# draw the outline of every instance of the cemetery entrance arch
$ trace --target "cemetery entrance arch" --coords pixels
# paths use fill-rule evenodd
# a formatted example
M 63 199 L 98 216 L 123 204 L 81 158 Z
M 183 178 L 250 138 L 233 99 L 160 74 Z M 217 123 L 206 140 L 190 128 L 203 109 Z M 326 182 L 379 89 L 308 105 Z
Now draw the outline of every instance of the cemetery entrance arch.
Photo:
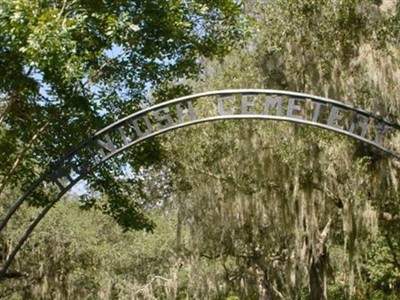
M 259 119 L 291 122 L 314 126 L 333 131 L 350 137 L 370 145 L 389 155 L 400 159 L 400 151 L 393 142 L 400 131 L 399 125 L 380 116 L 346 104 L 338 101 L 311 95 L 285 91 L 253 89 L 244 89 L 240 90 L 228 90 L 207 92 L 179 98 L 146 108 L 119 120 L 98 132 L 87 140 L 83 142 L 34 182 L 19 199 L 17 199 L 0 221 L 0 232 L 4 229 L 7 223 L 23 203 L 35 195 L 36 190 L 52 187 L 53 194 L 50 201 L 43 207 L 41 211 L 29 225 L 5 261 L 0 272 L 0 279 L 4 278 L 11 263 L 22 246 L 37 225 L 58 200 L 79 181 L 104 162 L 117 154 L 150 138 L 175 129 L 201 123 L 229 119 Z

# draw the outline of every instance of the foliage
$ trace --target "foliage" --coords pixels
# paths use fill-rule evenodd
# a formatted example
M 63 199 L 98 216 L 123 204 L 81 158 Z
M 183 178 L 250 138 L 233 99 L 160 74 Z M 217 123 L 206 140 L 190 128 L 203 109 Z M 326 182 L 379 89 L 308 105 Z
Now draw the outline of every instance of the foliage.
M 70 199 L 61 203 L 53 210 L 20 254 L 20 260 L 24 267 L 22 277 L 6 281 L 2 286 L 1 297 L 11 299 L 39 298 L 46 299 L 64 299 L 68 298 L 77 299 L 88 297 L 92 299 L 133 298 L 136 292 L 140 296 L 159 284 L 158 293 L 164 293 L 168 287 L 164 286 L 165 282 L 161 280 L 147 286 L 148 280 L 162 276 L 168 277 L 169 266 L 168 261 L 174 259 L 174 254 L 169 250 L 173 248 L 173 218 L 169 221 L 162 217 L 162 212 L 154 212 L 151 216 L 161 224 L 156 236 L 142 233 L 123 232 L 110 217 L 105 217 L 99 210 L 89 211 L 81 211 L 76 204 L 76 199 Z M 18 227 L 10 227 L 8 236 L 12 240 L 18 236 Z M 26 219 L 32 216 L 36 213 L 34 208 L 24 210 Z
M 99 198 L 95 192 L 82 203 L 100 210 L 78 213 L 73 201 L 62 203 L 43 224 L 14 267 L 30 276 L 7 282 L 3 294 L 13 290 L 16 297 L 84 298 L 94 294 L 96 298 L 184 299 L 398 299 L 400 291 L 399 235 L 393 234 L 399 230 L 399 163 L 364 145 L 326 131 L 291 124 L 253 121 L 243 122 L 227 121 L 181 129 L 163 136 L 162 143 L 153 142 L 136 153 L 113 159 L 113 168 L 106 166 L 98 171 L 98 178 L 91 183 L 97 191 L 105 186 L 116 195 L 122 194 L 146 200 L 140 203 L 150 212 L 157 226 L 153 234 L 124 232 L 98 213 L 112 204 L 107 197 Z M 206 67 L 201 80 L 163 82 L 160 89 L 152 93 L 154 102 L 166 100 L 175 94 L 188 93 L 187 82 L 196 91 L 230 88 L 272 88 L 287 89 L 335 98 L 394 119 L 398 119 L 400 62 L 398 39 L 399 4 L 392 8 L 378 1 L 277 1 L 248 1 L 245 6 L 247 13 L 254 17 L 253 35 L 247 47 L 235 51 L 221 62 L 202 60 Z M 161 155 L 163 164 L 150 164 L 134 169 L 133 175 L 124 167 L 126 158 L 153 157 Z M 14 233 L 20 227 L 18 222 L 31 217 L 28 209 L 8 232 Z M 113 209 L 109 214 L 123 222 L 136 222 L 122 214 L 115 217 Z M 124 178 L 118 177 L 118 167 L 127 172 Z M 131 203 L 119 199 L 129 210 Z M 392 142 L 398 143 L 398 137 L 393 137 Z M 84 288 L 76 289 L 83 281 Z
M 135 1 L 88 1 L 84 0 L 62 1 L 0 0 L 0 7 L 0 112 L 0 194 L 5 186 L 24 187 L 31 183 L 36 177 L 88 136 L 121 117 L 129 114 L 148 104 L 149 88 L 157 89 L 158 85 L 167 80 L 179 80 L 196 76 L 201 68 L 200 62 L 202 58 L 222 58 L 244 33 L 243 15 L 237 2 L 232 0 L 212 1 L 155 1 L 151 0 Z M 121 174 L 121 166 L 129 166 L 135 171 L 160 159 L 159 147 L 153 143 L 147 143 L 141 150 L 133 151 L 97 174 L 98 180 L 93 179 L 90 187 L 109 195 L 109 211 L 124 228 L 152 228 L 152 224 L 141 215 L 138 207 L 125 204 L 130 200 L 120 191 L 130 187 L 114 178 Z M 126 217 L 120 214 L 121 209 L 139 221 L 127 222 Z
M 169 163 L 177 197 L 175 204 L 180 214 L 181 226 L 190 225 L 190 240 L 183 244 L 200 257 L 223 257 L 221 263 L 226 271 L 226 279 L 242 297 L 277 298 L 362 298 L 375 294 L 379 297 L 395 297 L 398 293 L 398 273 L 396 268 L 397 238 L 386 228 L 397 228 L 399 211 L 397 181 L 400 164 L 358 143 L 317 130 L 285 125 L 238 124 L 226 122 L 222 124 L 192 129 L 181 136 L 179 132 L 171 138 Z M 257 33 L 247 52 L 235 53 L 221 65 L 208 67 L 204 82 L 197 85 L 200 91 L 217 89 L 249 87 L 287 89 L 335 98 L 365 108 L 390 119 L 398 119 L 398 92 L 399 52 L 396 25 L 398 12 L 394 10 L 385 11 L 372 1 L 294 1 L 257 3 L 253 12 L 257 19 Z M 391 246 L 373 243 L 383 256 L 372 259 L 371 241 L 382 236 L 391 236 Z M 230 258 L 235 262 L 232 274 L 226 264 Z M 380 267 L 384 260 L 388 268 Z M 393 137 L 393 143 L 398 143 L 398 139 Z

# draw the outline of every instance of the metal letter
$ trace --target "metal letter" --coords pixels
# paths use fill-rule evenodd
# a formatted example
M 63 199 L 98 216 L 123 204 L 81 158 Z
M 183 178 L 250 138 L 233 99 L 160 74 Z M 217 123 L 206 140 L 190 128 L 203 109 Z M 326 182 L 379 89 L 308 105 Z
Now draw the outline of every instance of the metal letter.
M 70 174 L 64 167 L 60 166 L 55 171 L 50 174 L 49 175 L 50 180 L 58 186 L 61 191 L 68 187 L 73 180 L 72 176 Z M 66 178 L 69 182 L 67 185 L 63 185 L 62 178 Z
M 313 113 L 312 122 L 318 122 L 318 118 L 320 114 L 320 110 L 321 106 L 326 106 L 326 104 L 319 102 L 315 102 L 314 101 L 315 105 Z
M 270 107 L 274 107 L 276 111 L 276 116 L 281 116 L 282 114 L 282 97 L 279 96 L 275 97 L 267 95 L 266 97 L 265 104 L 265 108 L 264 113 L 267 115 L 272 115 L 269 113 Z
M 145 120 L 146 127 L 147 127 L 145 132 L 142 132 L 138 123 L 138 119 L 136 119 L 132 121 L 133 125 L 133 127 L 136 133 L 139 138 L 146 136 L 152 133 L 152 126 L 150 121 L 147 115 L 146 114 L 143 118 L 144 122 Z
M 84 175 L 86 171 L 90 169 L 89 165 L 87 164 L 87 160 L 83 160 L 86 162 L 80 167 L 76 165 L 77 161 L 78 160 L 73 161 L 74 157 L 77 158 L 79 158 L 78 153 L 77 151 L 76 153 L 68 158 L 66 162 L 77 175 L 80 176 Z M 81 160 L 83 159 L 81 158 L 80 158 Z M 73 178 L 74 180 L 76 179 L 74 178 Z M 71 173 L 70 174 L 71 176 Z
M 217 98 L 218 104 L 218 111 L 219 115 L 233 115 L 234 113 L 234 109 L 232 108 L 229 112 L 225 111 L 223 103 L 224 98 L 225 99 L 233 99 L 233 96 L 225 96 L 223 97 L 219 97 Z
M 118 131 L 120 135 L 124 145 L 128 145 L 130 141 L 129 140 L 127 136 L 126 137 L 126 133 L 122 126 L 120 126 L 119 128 L 118 126 Z
M 252 113 L 248 111 L 249 106 L 250 107 L 254 107 L 255 104 L 254 101 L 248 101 L 248 100 L 250 96 L 248 95 L 242 95 L 242 105 L 241 114 L 247 114 Z
M 378 122 L 377 127 L 376 125 L 376 130 L 374 142 L 382 145 L 383 140 L 381 139 L 388 130 L 389 126 L 388 126 L 383 122 Z
M 349 130 L 350 133 L 354 133 L 355 129 L 357 128 L 361 128 L 361 134 L 358 134 L 362 137 L 366 137 L 365 136 L 367 132 L 369 122 L 369 118 L 366 117 L 366 116 L 356 113 L 353 120 Z
M 339 121 L 343 118 L 343 117 L 344 116 L 339 114 L 339 113 L 341 109 L 335 106 L 332 106 L 328 119 L 327 124 L 329 126 L 340 129 L 343 129 L 343 127 L 339 126 L 334 122 Z
M 163 108 L 162 108 L 153 112 L 154 114 L 155 119 L 159 122 L 158 125 L 158 130 L 161 130 L 169 127 L 173 125 L 173 121 L 171 116 L 167 113 L 169 113 L 169 108 L 167 107 Z M 161 111 L 164 114 L 160 114 Z
M 183 123 L 184 121 L 184 114 L 188 115 L 191 121 L 197 120 L 196 115 L 195 116 L 193 105 L 191 101 L 188 101 L 187 104 L 187 108 L 185 109 L 182 108 L 180 103 L 177 104 L 176 107 L 178 117 L 178 121 L 179 123 Z
M 287 117 L 290 117 L 299 119 L 303 119 L 303 116 L 299 115 L 295 115 L 292 113 L 296 112 L 300 112 L 301 110 L 301 106 L 299 105 L 295 105 L 295 101 L 305 101 L 301 99 L 290 98 L 289 101 L 287 113 Z
M 104 137 L 106 141 L 106 142 L 103 141 L 99 139 L 96 140 L 98 146 L 99 145 L 101 147 L 99 151 L 99 152 L 102 157 L 103 158 L 107 156 L 104 150 L 105 149 L 111 153 L 115 152 L 116 150 L 116 149 L 109 135 L 105 133 Z

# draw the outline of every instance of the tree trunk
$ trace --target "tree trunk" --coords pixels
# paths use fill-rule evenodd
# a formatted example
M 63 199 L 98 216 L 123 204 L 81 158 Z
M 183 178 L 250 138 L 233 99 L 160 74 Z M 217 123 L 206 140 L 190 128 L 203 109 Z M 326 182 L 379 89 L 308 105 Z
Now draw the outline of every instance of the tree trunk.
M 317 259 L 312 258 L 309 273 L 310 300 L 323 300 L 327 299 L 326 290 L 326 277 L 325 266 L 326 260 L 323 252 Z
M 271 291 L 269 288 L 269 285 L 265 273 L 258 264 L 253 265 L 255 273 L 256 279 L 259 295 L 259 300 L 266 300 L 273 299 Z
M 330 218 L 321 234 L 319 234 L 319 238 L 317 242 L 314 254 L 311 249 L 310 254 L 309 278 L 310 298 L 312 300 L 323 300 L 327 299 L 326 271 L 326 267 L 328 263 L 328 255 L 326 245 L 326 243 L 332 222 Z

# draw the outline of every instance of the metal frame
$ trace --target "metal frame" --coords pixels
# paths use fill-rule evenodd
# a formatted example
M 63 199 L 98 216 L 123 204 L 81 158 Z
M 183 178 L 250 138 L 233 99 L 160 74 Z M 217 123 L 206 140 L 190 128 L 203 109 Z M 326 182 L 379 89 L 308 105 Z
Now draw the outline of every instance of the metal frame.
M 74 157 L 78 157 L 80 152 L 96 145 L 103 138 L 109 134 L 115 132 L 130 122 L 162 109 L 167 108 L 173 105 L 186 103 L 203 98 L 208 98 L 212 96 L 223 97 L 235 95 L 247 96 L 254 95 L 274 95 L 298 99 L 309 99 L 315 103 L 320 103 L 345 110 L 350 111 L 383 125 L 400 133 L 400 125 L 389 121 L 364 110 L 331 99 L 305 94 L 285 91 L 253 89 L 242 89 L 238 90 L 232 90 L 212 91 L 179 98 L 146 108 L 119 120 L 99 131 L 91 137 L 79 145 L 67 155 L 58 161 L 54 166 L 35 181 L 19 199 L 17 199 L 0 221 L 0 232 L 4 229 L 7 223 L 25 201 L 41 184 L 56 183 L 59 189 L 52 200 L 44 206 L 42 210 L 30 224 L 22 235 L 5 261 L 0 272 L 0 280 L 4 278 L 11 263 L 25 242 L 36 227 L 48 212 L 60 199 L 69 190 L 79 181 L 90 173 L 97 167 L 107 160 L 130 147 L 134 146 L 148 139 L 172 130 L 197 124 L 221 120 L 236 119 L 258 119 L 293 122 L 302 124 L 315 126 L 349 136 L 377 148 L 385 153 L 400 160 L 400 153 L 362 136 L 337 127 L 322 123 L 293 117 L 264 114 L 233 114 L 212 116 L 171 125 L 143 136 L 137 138 L 106 154 L 104 148 L 102 154 L 98 152 L 93 155 L 98 157 L 93 160 L 91 164 L 79 172 L 77 176 L 73 177 L 64 172 L 62 176 L 54 176 L 54 173 L 65 171 L 64 166 L 72 167 L 71 161 Z M 63 185 L 56 180 L 65 177 L 69 178 L 67 185 Z M 71 167 L 67 169 L 71 173 Z

